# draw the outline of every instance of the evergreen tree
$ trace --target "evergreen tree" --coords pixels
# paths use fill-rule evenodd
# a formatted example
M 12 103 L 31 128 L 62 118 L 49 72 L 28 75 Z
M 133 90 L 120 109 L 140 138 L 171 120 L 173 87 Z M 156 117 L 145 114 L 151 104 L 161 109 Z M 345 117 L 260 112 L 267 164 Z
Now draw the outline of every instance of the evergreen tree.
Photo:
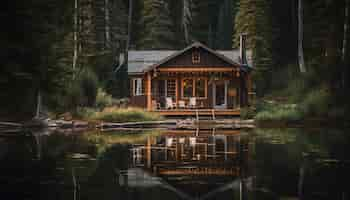
M 174 27 L 174 24 L 171 18 L 168 6 L 168 2 L 164 0 L 145 0 L 143 3 L 142 13 L 142 17 L 140 23 L 143 24 L 142 30 L 142 34 L 137 45 L 139 49 L 148 49 L 146 50 L 155 49 L 173 49 L 176 47 Z
M 235 10 L 233 9 L 235 1 L 229 0 L 224 0 L 222 4 L 220 5 L 219 14 L 217 18 L 217 29 L 215 37 L 215 43 L 214 48 L 217 49 L 226 49 L 228 50 L 232 48 L 232 36 L 234 28 L 233 26 L 234 24 L 232 21 L 233 17 L 235 14 Z
M 239 5 L 239 10 L 236 16 L 235 25 L 235 30 L 236 30 L 234 38 L 235 46 L 238 47 L 239 45 L 239 35 L 242 33 L 248 33 L 247 44 L 247 48 L 250 48 L 253 52 L 253 64 L 256 69 L 254 74 L 257 86 L 259 89 L 257 94 L 261 94 L 268 89 L 270 85 L 272 64 L 272 56 L 271 47 L 272 39 L 271 18 L 270 14 L 271 2 L 268 0 L 240 0 Z

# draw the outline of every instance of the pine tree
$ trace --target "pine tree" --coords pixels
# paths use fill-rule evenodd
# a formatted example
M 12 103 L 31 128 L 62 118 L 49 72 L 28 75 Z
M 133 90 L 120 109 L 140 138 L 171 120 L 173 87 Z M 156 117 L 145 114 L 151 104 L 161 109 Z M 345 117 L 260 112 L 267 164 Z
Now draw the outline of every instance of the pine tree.
M 146 50 L 155 49 L 173 49 L 176 45 L 175 39 L 174 24 L 171 19 L 167 1 L 163 0 L 145 0 L 143 3 L 142 13 L 142 17 L 140 23 L 143 24 L 141 37 L 140 37 L 137 45 L 139 49 L 148 49 Z
M 234 28 L 233 25 L 232 20 L 234 15 L 235 15 L 234 11 L 236 11 L 233 9 L 234 5 L 233 5 L 235 1 L 229 0 L 225 0 L 221 3 L 219 11 L 219 15 L 217 17 L 217 28 L 215 38 L 215 43 L 214 48 L 217 49 L 231 49 L 232 47 L 232 36 Z
M 250 48 L 253 52 L 253 64 L 256 69 L 255 72 L 255 76 L 256 84 L 259 85 L 258 95 L 261 94 L 269 88 L 271 79 L 272 57 L 271 47 L 272 41 L 271 16 L 270 17 L 271 10 L 270 12 L 271 5 L 269 0 L 240 0 L 239 5 L 239 10 L 236 16 L 235 23 L 235 29 L 234 42 L 236 47 L 239 46 L 239 35 L 242 33 L 248 33 L 247 44 L 247 48 Z

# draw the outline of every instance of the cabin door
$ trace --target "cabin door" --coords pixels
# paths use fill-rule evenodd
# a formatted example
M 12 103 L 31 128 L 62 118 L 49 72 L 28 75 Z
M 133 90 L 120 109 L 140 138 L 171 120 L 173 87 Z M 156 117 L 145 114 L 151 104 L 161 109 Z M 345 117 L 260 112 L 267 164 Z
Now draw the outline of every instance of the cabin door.
M 227 107 L 227 93 L 228 81 L 215 81 L 213 85 L 213 104 L 215 109 L 226 109 Z

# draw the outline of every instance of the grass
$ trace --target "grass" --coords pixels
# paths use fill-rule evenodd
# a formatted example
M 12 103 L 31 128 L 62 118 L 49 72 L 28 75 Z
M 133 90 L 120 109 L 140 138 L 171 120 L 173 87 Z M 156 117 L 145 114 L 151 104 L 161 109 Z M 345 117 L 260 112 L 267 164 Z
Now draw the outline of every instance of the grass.
M 293 104 L 286 104 L 282 105 L 276 104 L 266 104 L 264 105 L 260 105 L 260 110 L 255 117 L 256 120 L 261 121 L 295 121 L 302 120 L 304 116 L 304 114 L 300 108 L 297 105 Z
M 117 123 L 130 122 L 154 121 L 156 121 L 162 120 L 162 117 L 156 113 L 148 112 L 144 110 L 136 108 L 115 108 L 111 107 L 113 108 L 107 108 L 100 112 L 96 112 L 91 115 L 88 115 L 87 118 L 91 120 L 95 120 L 100 121 Z

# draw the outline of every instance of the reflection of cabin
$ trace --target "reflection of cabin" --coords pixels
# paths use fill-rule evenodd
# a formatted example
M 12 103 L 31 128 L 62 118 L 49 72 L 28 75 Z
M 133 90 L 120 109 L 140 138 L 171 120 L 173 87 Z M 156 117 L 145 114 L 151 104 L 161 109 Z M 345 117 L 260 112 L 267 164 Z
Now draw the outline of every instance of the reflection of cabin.
M 132 149 L 133 166 L 141 166 L 150 169 L 160 175 L 178 175 L 183 174 L 210 175 L 221 175 L 238 176 L 240 166 L 242 161 L 247 156 L 248 144 L 246 140 L 241 140 L 241 139 L 237 132 L 203 131 L 198 132 L 194 130 L 193 132 L 186 131 L 182 132 L 170 131 L 159 137 L 149 137 L 145 145 L 135 145 Z
M 243 193 L 241 188 L 245 187 L 245 178 L 247 178 L 248 158 L 248 138 L 242 137 L 237 131 L 219 130 L 169 130 L 160 136 L 154 137 L 149 136 L 145 144 L 134 145 L 131 149 L 131 161 L 132 169 L 140 169 L 153 176 L 152 180 L 160 180 L 162 186 L 169 188 L 184 199 L 209 199 L 222 192 L 234 190 L 235 187 L 239 193 Z
M 251 51 L 245 53 L 244 43 L 245 38 L 241 37 L 241 50 L 221 51 L 216 51 L 211 49 L 200 43 L 195 43 L 188 47 L 180 51 L 128 51 L 128 72 L 130 80 L 131 102 L 132 106 L 146 108 L 150 111 L 156 111 L 166 115 L 184 115 L 194 113 L 193 110 L 203 111 L 208 113 L 215 111 L 217 115 L 223 114 L 232 115 L 239 114 L 239 107 L 249 105 L 248 97 L 252 92 L 252 85 L 250 73 L 251 69 L 247 63 L 246 53 L 250 63 Z

